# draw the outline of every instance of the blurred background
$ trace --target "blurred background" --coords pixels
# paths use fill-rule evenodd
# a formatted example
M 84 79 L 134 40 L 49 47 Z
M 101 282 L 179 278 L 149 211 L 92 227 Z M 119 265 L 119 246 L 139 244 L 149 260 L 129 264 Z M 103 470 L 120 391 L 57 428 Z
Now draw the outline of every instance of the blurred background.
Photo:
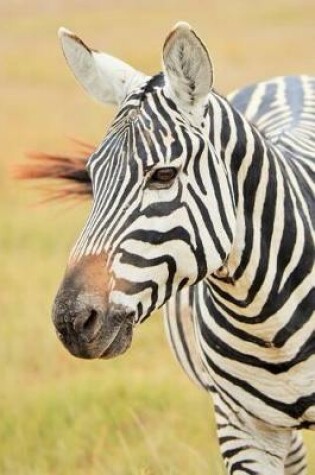
M 75 31 L 91 46 L 117 56 L 147 73 L 159 72 L 162 45 L 165 37 L 175 22 L 185 20 L 192 24 L 207 45 L 214 61 L 216 74 L 215 87 L 221 93 L 276 75 L 302 73 L 314 74 L 315 0 L 267 0 L 259 2 L 234 0 L 171 0 L 90 0 L 44 1 L 0 0 L 0 260 L 0 475 L 101 475 L 223 474 L 216 438 L 211 404 L 208 397 L 190 383 L 173 358 L 166 343 L 160 314 L 156 315 L 137 330 L 131 351 L 118 359 L 105 362 L 76 360 L 68 354 L 57 340 L 50 319 L 50 307 L 65 266 L 70 248 L 86 219 L 89 203 L 79 205 L 57 204 L 33 206 L 40 196 L 39 190 L 29 190 L 30 186 L 12 181 L 10 167 L 24 161 L 26 151 L 37 150 L 56 152 L 73 151 L 77 147 L 68 141 L 68 137 L 77 137 L 94 145 L 100 141 L 115 110 L 94 104 L 77 85 L 67 68 L 57 41 L 56 30 L 61 24 Z M 306 435 L 310 457 L 309 475 L 315 474 L 314 433 Z

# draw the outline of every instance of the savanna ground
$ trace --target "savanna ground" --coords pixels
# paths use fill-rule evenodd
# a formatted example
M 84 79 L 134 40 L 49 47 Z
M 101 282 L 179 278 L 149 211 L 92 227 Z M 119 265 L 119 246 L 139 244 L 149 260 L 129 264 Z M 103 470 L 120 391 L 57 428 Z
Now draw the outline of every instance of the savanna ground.
M 78 0 L 49 2 L 30 0 L 0 1 L 1 42 L 0 81 L 0 195 L 0 250 L 1 254 L 0 281 L 1 314 L 0 323 L 0 475 L 121 475 L 204 474 L 219 475 L 223 473 L 215 433 L 213 417 L 208 397 L 191 384 L 174 361 L 165 341 L 160 314 L 155 316 L 137 330 L 132 349 L 118 360 L 86 362 L 72 358 L 57 341 L 50 319 L 51 303 L 63 271 L 71 245 L 84 222 L 89 205 L 71 206 L 65 205 L 32 206 L 40 195 L 10 178 L 10 166 L 23 161 L 25 150 L 36 149 L 58 152 L 73 149 L 66 137 L 74 135 L 94 144 L 100 140 L 113 113 L 111 108 L 103 108 L 90 101 L 76 84 L 67 69 L 56 39 L 56 29 L 62 24 L 81 34 L 91 46 L 107 50 L 149 73 L 159 71 L 162 43 L 171 26 L 180 19 L 191 22 L 208 45 L 216 66 L 216 88 L 223 93 L 256 80 L 289 73 L 315 73 L 314 39 L 315 4 L 312 0 L 280 1 L 210 1 Z M 306 434 L 309 452 L 309 474 L 315 474 L 315 434 Z

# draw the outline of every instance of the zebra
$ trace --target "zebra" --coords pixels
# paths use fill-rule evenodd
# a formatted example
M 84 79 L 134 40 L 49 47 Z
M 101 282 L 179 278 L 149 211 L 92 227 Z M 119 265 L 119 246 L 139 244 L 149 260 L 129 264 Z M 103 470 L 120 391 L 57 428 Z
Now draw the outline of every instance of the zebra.
M 277 78 L 250 86 L 225 98 L 213 89 L 213 65 L 206 48 L 189 24 L 180 21 L 166 38 L 163 49 L 163 72 L 150 78 L 117 59 L 89 48 L 79 37 L 62 27 L 59 32 L 65 57 L 76 78 L 92 97 L 102 102 L 119 104 L 119 111 L 101 144 L 90 156 L 87 168 L 93 194 L 93 207 L 85 227 L 72 251 L 65 275 L 54 302 L 53 319 L 59 338 L 73 355 L 84 358 L 110 358 L 125 352 L 130 346 L 134 329 L 158 308 L 165 307 L 165 326 L 177 359 L 190 377 L 213 396 L 221 453 L 229 474 L 304 474 L 306 469 L 305 449 L 298 429 L 315 429 L 314 304 L 314 198 L 315 78 L 306 76 Z

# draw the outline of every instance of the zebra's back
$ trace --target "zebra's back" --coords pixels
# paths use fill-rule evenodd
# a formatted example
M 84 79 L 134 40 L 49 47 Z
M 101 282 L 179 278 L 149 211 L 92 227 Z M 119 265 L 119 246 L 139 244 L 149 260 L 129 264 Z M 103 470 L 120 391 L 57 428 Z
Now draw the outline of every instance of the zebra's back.
M 228 97 L 232 105 L 263 133 L 265 137 L 282 150 L 291 154 L 296 159 L 314 161 L 315 133 L 315 77 L 305 76 L 284 76 L 251 85 L 231 93 Z

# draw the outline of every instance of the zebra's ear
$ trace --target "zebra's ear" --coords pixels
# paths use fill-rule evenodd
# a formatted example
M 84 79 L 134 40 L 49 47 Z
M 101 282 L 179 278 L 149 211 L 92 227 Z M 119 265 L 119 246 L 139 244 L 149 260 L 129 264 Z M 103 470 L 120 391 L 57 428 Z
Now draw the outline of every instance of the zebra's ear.
M 138 86 L 145 81 L 146 77 L 143 73 L 137 71 L 129 65 L 118 59 L 107 54 L 90 49 L 80 38 L 70 31 L 62 27 L 58 32 L 64 55 L 69 66 L 77 80 L 90 95 L 95 99 L 103 103 L 120 104 L 129 93 Z
M 205 103 L 207 97 L 213 85 L 213 67 L 207 49 L 188 23 L 178 22 L 166 39 L 163 49 L 163 58 L 166 83 L 175 101 L 178 102 L 179 106 L 189 111 L 193 109 L 196 109 Z

